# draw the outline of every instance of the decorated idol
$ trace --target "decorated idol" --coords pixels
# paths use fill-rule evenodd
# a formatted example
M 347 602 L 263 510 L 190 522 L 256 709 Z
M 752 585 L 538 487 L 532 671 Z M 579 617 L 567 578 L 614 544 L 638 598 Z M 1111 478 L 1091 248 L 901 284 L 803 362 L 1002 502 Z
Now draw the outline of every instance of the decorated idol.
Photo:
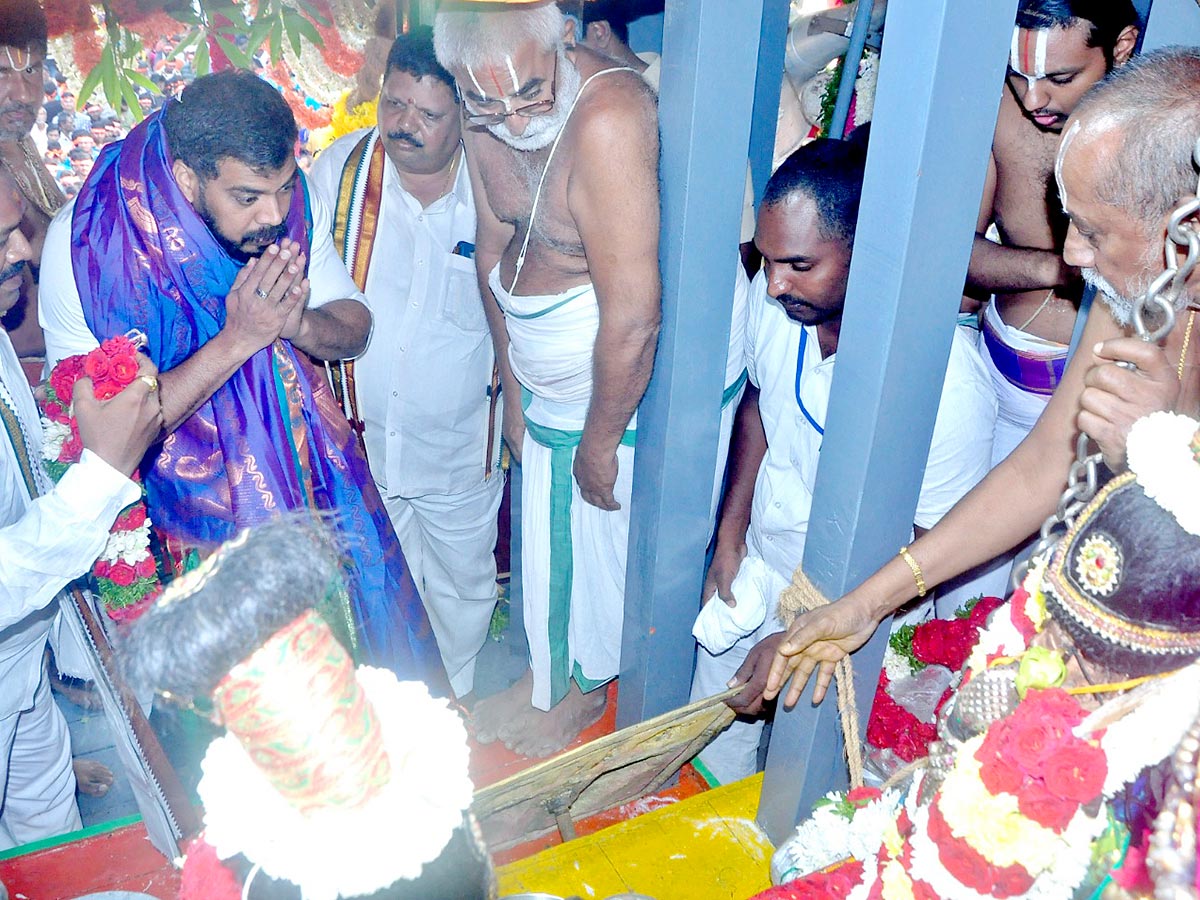
M 1156 878 L 1169 897 L 1196 897 L 1196 767 L 1200 729 L 1200 422 L 1162 411 L 1138 421 L 1128 437 L 1128 471 L 1102 486 L 1060 539 L 1033 562 L 1021 588 L 990 616 L 937 719 L 928 753 L 882 786 L 831 795 L 777 852 L 774 875 L 781 883 L 767 897 L 940 898 L 1059 898 L 1151 896 Z
M 206 709 L 226 733 L 209 744 L 198 789 L 204 808 L 204 832 L 189 846 L 183 873 L 183 898 L 294 897 L 318 900 L 360 896 L 460 900 L 495 896 L 490 863 L 466 811 L 472 797 L 465 729 L 458 715 L 419 682 L 400 682 L 389 670 L 355 665 L 316 608 L 335 582 L 344 560 L 329 531 L 319 520 L 286 519 L 238 535 L 192 572 L 172 583 L 160 601 L 137 622 L 123 648 L 131 681 L 172 701 Z

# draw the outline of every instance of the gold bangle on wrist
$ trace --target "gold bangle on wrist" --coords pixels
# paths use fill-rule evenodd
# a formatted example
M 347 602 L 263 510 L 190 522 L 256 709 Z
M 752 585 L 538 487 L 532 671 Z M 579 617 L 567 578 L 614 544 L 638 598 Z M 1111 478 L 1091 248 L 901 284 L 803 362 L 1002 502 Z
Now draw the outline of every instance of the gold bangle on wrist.
M 902 546 L 898 552 L 898 554 L 909 567 L 913 575 L 916 585 L 918 598 L 926 597 L 927 589 L 922 570 L 919 564 L 910 552 L 908 546 Z

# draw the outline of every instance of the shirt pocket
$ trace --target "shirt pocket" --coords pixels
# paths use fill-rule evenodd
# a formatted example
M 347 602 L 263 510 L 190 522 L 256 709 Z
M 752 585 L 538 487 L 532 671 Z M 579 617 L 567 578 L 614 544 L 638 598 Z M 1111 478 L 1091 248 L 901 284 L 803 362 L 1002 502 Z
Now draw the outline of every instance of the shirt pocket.
M 480 295 L 474 260 L 457 255 L 450 254 L 445 269 L 446 274 L 442 294 L 439 319 L 466 332 L 478 333 L 487 330 L 487 323 Z

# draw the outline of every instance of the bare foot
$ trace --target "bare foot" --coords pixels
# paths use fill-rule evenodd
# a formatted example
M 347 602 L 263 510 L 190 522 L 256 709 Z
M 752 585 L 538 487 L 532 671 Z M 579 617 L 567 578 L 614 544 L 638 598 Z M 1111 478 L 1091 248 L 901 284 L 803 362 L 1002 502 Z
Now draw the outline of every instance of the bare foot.
M 82 794 L 98 798 L 104 796 L 112 785 L 114 780 L 113 772 L 106 766 L 94 760 L 84 759 L 76 759 L 72 761 L 78 789 Z
M 56 674 L 51 668 L 51 689 L 62 696 L 75 705 L 85 710 L 100 710 L 103 706 L 103 702 L 92 681 Z
M 527 757 L 540 758 L 552 755 L 570 743 L 586 728 L 598 720 L 604 713 L 607 691 L 598 688 L 584 695 L 572 680 L 569 693 L 557 705 L 547 712 L 528 707 L 520 716 L 513 719 L 500 736 L 511 750 Z
M 475 739 L 482 744 L 492 743 L 498 739 L 504 726 L 531 708 L 532 690 L 532 672 L 528 669 L 522 678 L 506 690 L 477 701 L 471 713 L 471 718 Z

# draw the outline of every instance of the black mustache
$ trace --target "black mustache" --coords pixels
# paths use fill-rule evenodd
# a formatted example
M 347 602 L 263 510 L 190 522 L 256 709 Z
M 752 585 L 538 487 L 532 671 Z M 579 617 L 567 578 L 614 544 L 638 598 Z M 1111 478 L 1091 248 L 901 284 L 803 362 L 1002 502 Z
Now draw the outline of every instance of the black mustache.
M 780 294 L 775 298 L 782 306 L 801 307 L 811 309 L 815 309 L 814 305 L 807 301 L 794 295 L 788 294 Z
M 287 227 L 282 223 L 275 226 L 266 226 L 243 236 L 242 243 L 272 244 L 276 242 L 287 235 Z
M 5 282 L 22 273 L 26 265 L 26 261 L 23 260 L 0 269 L 0 283 Z
M 424 142 L 420 141 L 416 136 L 408 132 L 401 130 L 397 130 L 387 133 L 388 140 L 405 142 L 418 149 L 425 147 Z

